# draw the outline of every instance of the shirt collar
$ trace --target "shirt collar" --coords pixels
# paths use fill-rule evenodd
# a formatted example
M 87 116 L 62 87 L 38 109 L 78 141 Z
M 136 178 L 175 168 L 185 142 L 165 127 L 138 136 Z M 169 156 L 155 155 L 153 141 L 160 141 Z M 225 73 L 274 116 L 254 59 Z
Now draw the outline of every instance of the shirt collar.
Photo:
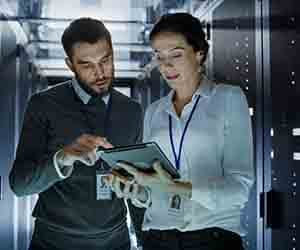
M 80 99 L 84 104 L 87 104 L 90 100 L 93 97 L 87 93 L 79 84 L 77 80 L 74 78 L 73 77 L 71 83 L 75 91 L 75 92 Z M 109 94 L 102 96 L 102 99 L 105 103 L 106 104 L 108 103 L 110 96 L 110 94 Z
M 212 95 L 213 91 L 214 88 L 216 84 L 212 81 L 208 79 L 204 74 L 201 83 L 198 88 L 193 95 L 192 100 L 193 102 L 199 95 L 202 97 L 209 97 Z M 162 108 L 163 109 L 168 112 L 172 112 L 173 108 L 174 108 L 173 105 L 172 100 L 175 93 L 176 92 L 172 89 L 169 94 L 165 97 L 166 99 Z
M 193 100 L 196 96 L 201 95 L 203 97 L 210 97 L 212 95 L 214 87 L 215 87 L 215 82 L 209 80 L 204 74 L 200 85 L 193 96 Z

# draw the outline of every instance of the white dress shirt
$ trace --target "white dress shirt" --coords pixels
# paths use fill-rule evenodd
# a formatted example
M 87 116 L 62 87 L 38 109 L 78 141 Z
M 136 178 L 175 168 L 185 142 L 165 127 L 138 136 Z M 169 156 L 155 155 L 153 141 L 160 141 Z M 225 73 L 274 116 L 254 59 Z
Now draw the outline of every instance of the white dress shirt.
M 198 96 L 201 96 L 184 138 L 179 172 L 183 181 L 192 182 L 192 199 L 182 198 L 183 211 L 175 216 L 170 213 L 170 199 L 174 194 L 152 189 L 151 194 L 152 204 L 146 211 L 143 224 L 143 230 L 156 229 L 166 230 L 171 229 L 177 229 L 181 231 L 187 231 L 213 227 L 220 227 L 244 235 L 245 231 L 241 228 L 240 221 L 241 208 L 243 208 L 248 199 L 249 190 L 254 181 L 253 160 L 253 147 L 251 123 L 248 106 L 245 96 L 239 87 L 221 84 L 216 84 L 204 77 L 199 87 L 193 96 L 191 102 L 184 107 L 180 118 L 176 113 L 172 102 L 173 90 L 166 96 L 151 104 L 146 111 L 144 123 L 144 142 L 154 141 L 159 144 L 165 154 L 175 166 L 175 160 L 170 142 L 169 129 L 169 114 L 172 118 L 172 130 L 175 147 L 177 154 L 183 129 Z

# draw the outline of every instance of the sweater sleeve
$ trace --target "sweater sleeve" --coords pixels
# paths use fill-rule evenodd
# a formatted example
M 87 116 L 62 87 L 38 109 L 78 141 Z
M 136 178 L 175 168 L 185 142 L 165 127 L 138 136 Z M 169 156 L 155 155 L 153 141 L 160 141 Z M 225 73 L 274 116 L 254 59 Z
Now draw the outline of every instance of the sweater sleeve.
M 34 95 L 29 102 L 25 114 L 21 133 L 14 163 L 9 176 L 9 183 L 14 193 L 19 196 L 29 195 L 39 193 L 44 191 L 61 179 L 56 170 L 53 159 L 55 152 L 48 152 L 47 147 L 48 122 L 46 117 L 45 110 L 42 110 L 43 106 L 42 99 L 39 95 Z

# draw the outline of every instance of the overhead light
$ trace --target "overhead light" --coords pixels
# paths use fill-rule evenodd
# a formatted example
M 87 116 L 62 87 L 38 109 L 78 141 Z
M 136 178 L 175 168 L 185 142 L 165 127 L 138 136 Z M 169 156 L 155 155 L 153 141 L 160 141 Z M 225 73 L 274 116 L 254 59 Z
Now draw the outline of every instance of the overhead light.
M 80 6 L 84 6 L 82 7 L 88 6 L 101 7 L 101 5 L 102 1 L 100 0 L 80 0 Z
M 106 21 L 104 20 L 103 22 L 107 29 L 111 31 L 115 31 L 114 30 L 118 31 L 122 31 L 139 30 L 144 28 L 144 24 L 141 22 L 120 22 L 114 22 Z M 60 29 L 64 30 L 70 23 L 72 21 L 64 20 L 49 20 L 42 25 L 48 28 L 55 30 Z M 97 17 L 99 16 L 95 17 L 93 18 L 99 18 Z
M 201 20 L 205 18 L 204 17 L 209 13 L 213 13 L 211 12 L 214 10 L 223 3 L 224 0 L 214 0 L 210 1 L 203 1 L 203 2 L 193 14 L 195 16 Z
M 45 59 L 37 58 L 39 59 L 34 59 L 33 62 L 38 68 L 43 69 L 52 69 L 50 68 L 57 69 L 68 69 L 68 68 L 64 60 L 62 59 Z M 119 70 L 140 70 L 140 63 L 139 61 L 135 61 L 125 60 L 123 61 L 115 61 L 114 64 L 116 69 Z
M 70 70 L 66 69 L 41 69 L 40 71 L 39 69 L 39 74 L 45 77 L 74 77 L 74 75 Z M 120 71 L 116 70 L 115 73 L 115 78 L 128 78 L 137 79 L 138 77 L 141 73 L 141 71 Z
M 152 50 L 150 46 L 149 45 L 139 44 L 131 44 L 113 43 L 113 50 L 115 51 L 119 51 L 138 52 L 151 52 Z M 34 44 L 36 45 L 42 49 L 63 49 L 62 44 L 59 42 L 52 43 L 50 42 L 32 42 L 29 44 Z

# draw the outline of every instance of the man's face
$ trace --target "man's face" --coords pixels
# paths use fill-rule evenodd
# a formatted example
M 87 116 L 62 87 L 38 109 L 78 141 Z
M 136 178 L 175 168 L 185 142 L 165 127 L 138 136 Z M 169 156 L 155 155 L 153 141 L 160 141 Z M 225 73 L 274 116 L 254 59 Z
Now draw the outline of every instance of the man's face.
M 72 58 L 66 58 L 66 62 L 71 71 L 75 74 L 75 76 L 81 83 L 85 85 L 90 89 L 96 94 L 102 94 L 106 93 L 109 89 L 112 83 L 114 75 L 113 52 L 111 45 L 106 39 L 101 39 L 95 43 L 79 42 L 75 44 L 72 49 Z

